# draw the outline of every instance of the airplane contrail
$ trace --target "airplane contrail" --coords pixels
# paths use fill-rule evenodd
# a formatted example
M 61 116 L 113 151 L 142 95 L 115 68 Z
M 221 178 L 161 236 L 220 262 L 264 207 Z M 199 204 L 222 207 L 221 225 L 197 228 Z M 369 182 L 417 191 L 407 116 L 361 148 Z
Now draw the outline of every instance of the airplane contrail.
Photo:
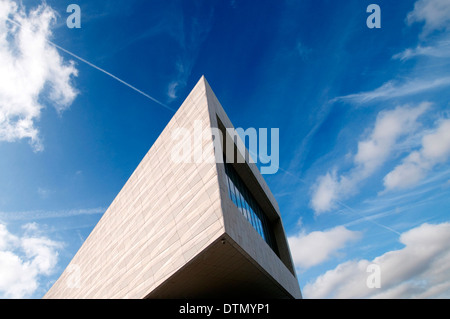
M 92 67 L 100 71 L 116 80 L 132 89 L 156 103 L 170 110 L 171 111 L 175 112 L 176 111 L 165 104 L 161 102 L 144 92 L 140 90 L 128 83 L 124 81 L 112 74 L 103 69 L 84 59 L 63 48 L 56 44 L 51 41 L 47 40 L 48 42 L 60 50 L 66 53 Z
M 121 79 L 105 70 L 86 60 L 71 52 L 65 49 L 51 41 L 47 39 L 46 40 L 47 42 L 58 49 L 70 55 L 80 61 L 98 70 L 125 85 L 144 96 L 163 107 L 173 112 L 177 112 L 175 110 L 163 103 L 154 98 L 148 94 L 138 89 L 137 88 Z M 20 27 L 22 27 L 23 26 L 19 23 L 9 18 L 6 18 L 7 20 L 16 25 Z

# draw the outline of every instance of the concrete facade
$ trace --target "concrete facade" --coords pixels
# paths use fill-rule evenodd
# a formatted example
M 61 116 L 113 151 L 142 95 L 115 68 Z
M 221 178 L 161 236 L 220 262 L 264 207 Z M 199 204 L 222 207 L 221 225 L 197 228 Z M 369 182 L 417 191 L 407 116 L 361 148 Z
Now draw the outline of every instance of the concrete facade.
M 196 160 L 195 154 L 211 159 L 215 157 L 212 129 L 220 126 L 233 127 L 219 102 L 203 76 L 158 138 L 107 210 L 66 269 L 43 298 L 189 298 L 237 296 L 279 298 L 302 298 L 276 201 L 255 165 L 251 163 L 238 164 L 236 169 L 268 216 L 276 238 L 278 254 L 273 251 L 240 212 L 228 197 L 224 164 L 209 160 Z M 181 146 L 174 133 L 179 129 L 196 135 L 199 122 L 203 128 L 201 141 L 193 141 L 191 149 L 192 161 L 174 162 L 172 154 Z

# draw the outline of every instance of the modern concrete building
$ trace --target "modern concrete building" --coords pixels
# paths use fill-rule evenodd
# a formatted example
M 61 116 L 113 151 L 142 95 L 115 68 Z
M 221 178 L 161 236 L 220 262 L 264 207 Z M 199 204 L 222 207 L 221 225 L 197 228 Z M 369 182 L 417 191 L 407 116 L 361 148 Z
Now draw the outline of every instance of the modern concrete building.
M 153 145 L 100 220 L 66 269 L 43 298 L 210 298 L 233 297 L 258 298 L 302 298 L 277 203 L 255 164 L 248 161 L 244 163 L 224 163 L 218 159 L 225 158 L 225 149 L 232 147 L 241 158 L 245 155 L 238 151 L 234 143 L 226 142 L 227 128 L 234 128 L 204 77 L 202 77 Z M 224 134 L 220 144 L 213 133 L 218 129 Z M 190 134 L 194 136 L 181 143 L 180 136 Z M 186 156 L 180 161 L 176 155 L 182 153 Z

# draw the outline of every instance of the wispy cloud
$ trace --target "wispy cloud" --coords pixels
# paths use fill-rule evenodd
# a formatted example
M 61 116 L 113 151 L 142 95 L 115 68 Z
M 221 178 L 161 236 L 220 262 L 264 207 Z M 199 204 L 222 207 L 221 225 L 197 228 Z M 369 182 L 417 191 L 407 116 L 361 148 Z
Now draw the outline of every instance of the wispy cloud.
M 439 58 L 450 58 L 450 37 L 448 31 L 450 31 L 450 2 L 446 0 L 419 0 L 415 3 L 414 10 L 409 13 L 406 20 L 409 25 L 419 22 L 424 22 L 422 36 L 420 40 L 420 44 L 413 48 L 408 48 L 392 56 L 392 58 L 403 61 L 422 56 L 434 59 Z M 440 72 L 430 69 L 430 59 L 410 69 L 409 74 L 403 76 L 395 75 L 389 80 L 385 82 L 380 86 L 372 90 L 337 97 L 331 100 L 330 103 L 341 101 L 361 105 L 372 102 L 379 101 L 384 101 L 396 98 L 410 97 L 419 95 L 423 93 L 445 88 L 450 86 L 450 78 L 447 72 Z M 442 32 L 432 37 L 427 37 L 432 31 L 441 30 Z
M 214 8 L 210 6 L 209 11 L 200 16 L 201 12 L 201 7 L 194 4 L 194 10 L 198 11 L 194 17 L 187 18 L 181 9 L 177 13 L 179 16 L 176 22 L 177 28 L 177 32 L 170 35 L 175 38 L 178 43 L 180 48 L 178 57 L 175 62 L 175 74 L 173 79 L 168 85 L 167 94 L 170 101 L 176 99 L 180 90 L 184 89 L 191 74 L 201 46 L 206 39 L 212 26 L 212 20 L 214 12 Z
M 397 167 L 384 178 L 385 189 L 389 190 L 413 185 L 425 176 L 436 164 L 444 161 L 441 156 L 439 161 L 426 153 L 424 147 L 419 151 L 410 151 L 426 140 L 436 150 L 447 153 L 447 139 L 446 134 L 439 130 L 440 133 L 429 133 L 429 128 L 422 128 L 415 134 L 415 123 L 417 116 L 423 113 L 431 104 L 423 103 L 414 111 L 405 109 L 399 116 L 387 117 L 384 121 L 378 119 L 371 137 L 358 143 L 358 153 L 353 157 L 355 166 L 348 173 L 339 175 L 334 171 L 330 171 L 325 175 L 318 178 L 313 190 L 311 205 L 317 213 L 331 210 L 337 201 L 351 194 L 357 185 L 372 174 L 376 168 L 381 166 L 386 161 L 393 150 L 401 148 L 410 153 Z M 411 24 L 418 22 L 425 22 L 423 35 L 435 30 L 446 30 L 424 45 L 420 44 L 415 49 L 407 49 L 393 56 L 394 59 L 406 60 L 419 56 L 426 56 L 430 58 L 423 61 L 417 66 L 413 66 L 408 75 L 401 80 L 399 74 L 379 87 L 372 90 L 334 98 L 331 102 L 341 101 L 361 105 L 400 98 L 419 96 L 423 93 L 437 92 L 450 86 L 450 77 L 447 72 L 430 72 L 433 59 L 450 57 L 450 41 L 448 35 L 450 5 L 449 1 L 433 0 L 418 0 L 415 5 L 414 10 L 408 14 L 407 22 Z M 402 121 L 410 118 L 410 124 Z M 404 135 L 408 138 L 398 139 Z
M 82 215 L 103 214 L 106 210 L 106 208 L 97 208 L 80 209 L 64 210 L 51 211 L 43 210 L 27 211 L 11 212 L 0 212 L 0 221 L 20 221 L 35 220 L 57 218 L 64 218 Z
M 393 56 L 393 59 L 399 59 L 403 61 L 411 59 L 415 57 L 422 56 L 437 58 L 450 58 L 450 40 L 442 40 L 431 46 L 425 46 L 419 45 L 413 49 L 409 48 Z
M 303 42 L 299 41 L 298 41 L 295 48 L 296 53 L 300 56 L 303 61 L 306 61 L 309 57 L 311 55 L 312 49 L 303 44 Z
M 450 170 L 444 170 L 426 178 L 420 181 L 413 190 L 410 190 L 402 192 L 392 192 L 384 191 L 380 192 L 376 198 L 367 199 L 362 202 L 364 208 L 361 212 L 362 214 L 367 215 L 377 214 L 381 212 L 394 211 L 398 212 L 408 210 L 414 206 L 420 205 L 418 203 L 433 196 L 431 195 L 447 196 L 450 190 L 443 187 L 450 176 Z
M 403 82 L 395 81 L 397 80 L 391 80 L 385 83 L 381 86 L 371 91 L 362 92 L 339 97 L 335 98 L 330 101 L 332 103 L 339 101 L 349 102 L 359 104 L 363 104 L 379 100 L 386 100 L 390 99 L 417 95 L 424 92 L 445 87 L 450 86 L 450 77 L 447 76 L 429 79 L 409 79 Z
M 52 190 L 42 187 L 38 187 L 37 192 L 39 196 L 43 199 L 47 199 L 53 192 Z

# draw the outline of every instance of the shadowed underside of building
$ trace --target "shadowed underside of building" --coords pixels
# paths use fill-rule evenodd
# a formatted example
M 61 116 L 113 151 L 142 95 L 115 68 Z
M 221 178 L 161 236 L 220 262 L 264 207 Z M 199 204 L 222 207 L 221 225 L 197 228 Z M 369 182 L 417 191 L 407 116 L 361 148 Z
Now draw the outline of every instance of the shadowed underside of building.
M 202 77 L 145 156 L 60 277 L 43 298 L 214 298 L 231 297 L 254 298 L 302 298 L 277 203 L 255 164 L 250 162 L 247 149 L 240 149 L 227 137 L 233 126 L 206 80 Z M 194 138 L 199 135 L 199 124 L 201 128 L 201 141 L 192 143 L 191 147 L 182 149 L 192 151 L 192 161 L 174 161 L 174 150 L 180 150 L 179 132 L 190 133 Z M 225 150 L 232 147 L 237 157 L 244 158 L 243 163 L 227 157 Z M 218 130 L 223 134 L 219 143 L 213 130 Z M 195 160 L 200 152 L 202 160 Z M 212 158 L 225 160 L 203 160 Z

